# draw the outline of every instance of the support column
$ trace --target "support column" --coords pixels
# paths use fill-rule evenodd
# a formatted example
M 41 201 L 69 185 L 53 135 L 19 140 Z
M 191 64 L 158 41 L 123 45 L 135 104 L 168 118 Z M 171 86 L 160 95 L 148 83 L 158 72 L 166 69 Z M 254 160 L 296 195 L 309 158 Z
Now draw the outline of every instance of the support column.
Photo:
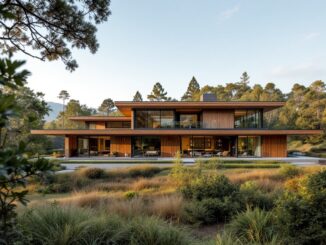
M 74 156 L 77 152 L 77 137 L 75 136 L 65 136 L 64 146 L 65 156 L 65 157 L 69 157 Z

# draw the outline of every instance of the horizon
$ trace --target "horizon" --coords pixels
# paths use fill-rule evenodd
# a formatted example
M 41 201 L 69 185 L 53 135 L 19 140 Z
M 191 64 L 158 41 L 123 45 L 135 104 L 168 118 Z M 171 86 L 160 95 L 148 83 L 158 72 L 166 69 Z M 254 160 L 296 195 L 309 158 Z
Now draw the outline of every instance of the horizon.
M 326 18 L 323 14 L 326 2 L 319 0 L 311 3 L 301 0 L 293 4 L 279 0 L 267 2 L 256 1 L 206 1 L 200 4 L 192 0 L 154 2 L 122 0 L 111 2 L 111 15 L 106 23 L 99 26 L 97 36 L 100 46 L 96 55 L 84 50 L 73 50 L 73 55 L 79 64 L 77 70 L 71 73 L 67 71 L 61 61 L 43 62 L 21 55 L 14 55 L 18 58 L 28 60 L 25 68 L 31 71 L 32 75 L 28 80 L 28 86 L 36 91 L 45 93 L 45 101 L 61 103 L 57 96 L 61 90 L 67 90 L 73 99 L 79 100 L 83 104 L 97 108 L 105 98 L 111 98 L 115 101 L 131 101 L 135 92 L 139 90 L 145 100 L 156 82 L 160 82 L 171 97 L 179 99 L 186 90 L 191 77 L 195 76 L 201 87 L 208 85 L 215 86 L 238 81 L 245 70 L 250 76 L 250 86 L 257 84 L 264 86 L 271 81 L 284 93 L 288 93 L 295 82 L 307 86 L 317 80 L 326 80 L 326 71 L 325 22 Z

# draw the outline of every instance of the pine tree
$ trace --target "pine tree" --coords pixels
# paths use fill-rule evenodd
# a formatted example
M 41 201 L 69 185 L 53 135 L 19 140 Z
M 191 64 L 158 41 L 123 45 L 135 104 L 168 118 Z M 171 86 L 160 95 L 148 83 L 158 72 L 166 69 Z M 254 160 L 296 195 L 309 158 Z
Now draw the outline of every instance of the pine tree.
M 141 93 L 138 91 L 137 91 L 134 96 L 133 99 L 133 101 L 143 101 L 143 99 Z
M 109 114 L 113 109 L 115 106 L 115 105 L 112 99 L 110 98 L 103 100 L 102 104 L 101 105 L 98 109 L 99 111 L 107 114 L 108 116 Z
M 153 88 L 151 94 L 150 94 L 146 97 L 151 101 L 166 101 L 170 99 L 170 97 L 167 97 L 167 93 L 164 89 L 160 83 L 156 83 Z
M 235 88 L 236 92 L 235 91 L 234 98 L 232 99 L 238 100 L 247 92 L 249 91 L 250 93 L 251 89 L 249 85 L 250 79 L 250 78 L 247 72 L 243 72 L 241 78 L 240 76 L 240 81 L 235 84 Z
M 194 75 L 189 83 L 187 90 L 183 96 L 182 96 L 181 100 L 184 101 L 193 101 L 196 99 L 194 99 L 197 94 L 199 94 L 200 90 L 200 86 L 197 81 Z

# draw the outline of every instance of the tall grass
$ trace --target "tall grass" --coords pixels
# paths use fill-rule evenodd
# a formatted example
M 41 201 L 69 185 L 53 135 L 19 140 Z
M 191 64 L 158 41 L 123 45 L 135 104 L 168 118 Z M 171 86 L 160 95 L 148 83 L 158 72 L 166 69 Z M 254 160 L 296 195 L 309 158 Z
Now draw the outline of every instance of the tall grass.
M 193 240 L 189 233 L 168 223 L 152 217 L 138 217 L 127 220 L 116 215 L 111 215 L 99 214 L 86 209 L 67 207 L 64 208 L 56 206 L 44 206 L 36 209 L 27 211 L 19 219 L 19 223 L 24 235 L 30 239 L 23 242 L 39 245 L 43 245 L 98 244 L 137 244 L 150 245 L 155 244 L 159 245 L 172 244 L 192 244 Z

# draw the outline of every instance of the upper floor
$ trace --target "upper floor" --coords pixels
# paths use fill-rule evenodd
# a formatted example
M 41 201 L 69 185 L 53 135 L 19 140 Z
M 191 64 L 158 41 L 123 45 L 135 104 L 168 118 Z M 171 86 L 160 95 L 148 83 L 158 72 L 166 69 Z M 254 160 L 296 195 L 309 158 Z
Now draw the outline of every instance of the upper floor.
M 120 117 L 100 116 L 93 116 L 71 117 L 70 120 L 80 121 L 84 123 L 86 129 L 108 129 L 112 128 L 139 129 L 229 129 L 263 129 L 264 125 L 263 118 L 265 113 L 283 106 L 286 102 L 252 102 L 232 101 L 228 102 L 212 101 L 186 102 L 173 101 L 155 102 L 127 102 L 119 101 L 115 103 L 119 110 L 124 116 Z

